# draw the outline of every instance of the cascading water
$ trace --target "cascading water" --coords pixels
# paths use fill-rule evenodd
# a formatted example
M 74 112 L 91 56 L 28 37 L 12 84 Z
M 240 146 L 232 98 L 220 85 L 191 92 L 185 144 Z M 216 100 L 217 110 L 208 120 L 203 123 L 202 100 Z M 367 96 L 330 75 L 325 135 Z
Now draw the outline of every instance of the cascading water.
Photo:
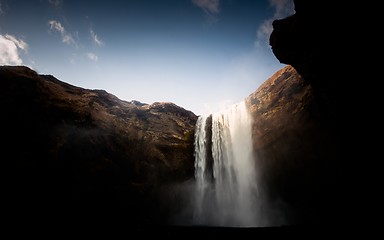
M 196 124 L 195 141 L 195 179 L 196 183 L 194 209 L 193 219 L 195 224 L 215 226 L 238 226 L 245 227 L 258 225 L 258 208 L 260 204 L 258 201 L 258 189 L 252 138 L 252 118 L 249 113 L 244 101 L 230 107 L 226 111 L 199 117 Z

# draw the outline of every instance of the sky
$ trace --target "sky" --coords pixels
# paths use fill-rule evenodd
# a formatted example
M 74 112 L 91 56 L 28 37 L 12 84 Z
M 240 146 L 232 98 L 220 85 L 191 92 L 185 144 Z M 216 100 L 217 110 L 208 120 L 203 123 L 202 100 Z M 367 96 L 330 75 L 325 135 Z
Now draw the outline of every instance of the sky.
M 0 0 L 0 65 L 23 65 L 31 68 L 40 74 L 49 74 L 64 82 L 87 89 L 103 89 L 122 100 L 129 101 L 134 100 L 150 104 L 154 102 L 172 102 L 199 115 L 218 111 L 229 105 L 240 102 L 252 93 L 266 80 L 285 65 L 280 63 L 273 54 L 269 42 L 273 20 L 284 18 L 294 13 L 293 0 L 108 0 Z

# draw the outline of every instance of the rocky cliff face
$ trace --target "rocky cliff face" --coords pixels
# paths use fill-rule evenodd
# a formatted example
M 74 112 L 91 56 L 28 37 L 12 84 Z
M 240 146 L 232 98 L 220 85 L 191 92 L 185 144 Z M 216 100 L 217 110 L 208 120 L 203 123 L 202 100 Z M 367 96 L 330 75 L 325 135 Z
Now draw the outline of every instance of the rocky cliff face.
M 93 216 L 120 216 L 138 223 L 154 220 L 154 212 L 158 211 L 154 189 L 169 182 L 182 181 L 193 176 L 194 167 L 193 146 L 193 137 L 196 115 L 172 103 L 154 103 L 150 105 L 135 101 L 129 102 L 123 101 L 103 90 L 89 90 L 67 84 L 49 75 L 40 75 L 25 66 L 1 66 L 0 71 L 1 86 L 0 99 L 2 116 L 1 121 L 3 169 L 6 173 L 6 192 L 3 196 L 9 206 L 12 216 L 32 216 L 32 214 L 49 215 L 72 214 L 85 217 Z
M 316 223 L 329 211 L 331 187 L 336 173 L 334 169 L 338 156 L 337 142 L 333 139 L 331 130 L 327 124 L 326 115 L 313 92 L 311 85 L 291 66 L 287 65 L 268 79 L 253 93 L 245 99 L 250 109 L 254 120 L 253 129 L 253 136 L 257 165 L 260 175 L 260 181 L 267 194 L 270 204 L 280 211 L 288 224 L 311 224 Z

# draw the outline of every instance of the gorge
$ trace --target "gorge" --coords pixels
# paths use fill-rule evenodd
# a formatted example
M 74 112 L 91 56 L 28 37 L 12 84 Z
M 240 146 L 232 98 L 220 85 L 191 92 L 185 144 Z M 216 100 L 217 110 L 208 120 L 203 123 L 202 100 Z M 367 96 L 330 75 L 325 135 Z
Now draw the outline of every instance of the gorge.
M 124 101 L 105 91 L 85 89 L 67 84 L 50 75 L 41 75 L 26 66 L 0 66 L 2 116 L 0 124 L 3 139 L 2 150 L 5 176 L 4 203 L 6 207 L 5 216 L 9 223 L 20 226 L 34 223 L 36 215 L 50 222 L 62 222 L 69 218 L 71 223 L 80 225 L 84 222 L 111 223 L 123 221 L 125 226 L 162 226 L 170 224 L 187 224 L 222 226 L 337 226 L 352 223 L 350 208 L 357 200 L 354 188 L 357 179 L 351 177 L 356 171 L 345 171 L 351 156 L 352 138 L 350 128 L 345 125 L 350 115 L 346 107 L 351 93 L 343 90 L 346 80 L 328 72 L 337 70 L 338 64 L 328 60 L 327 41 L 319 42 L 316 31 L 306 32 L 312 29 L 309 20 L 321 16 L 320 9 L 295 0 L 297 14 L 274 22 L 274 30 L 269 41 L 278 60 L 288 65 L 278 71 L 228 113 L 199 116 L 171 102 L 142 103 L 138 101 Z M 238 135 L 230 138 L 239 139 L 229 144 L 217 145 L 226 133 L 220 131 L 225 124 Z M 243 165 L 231 164 L 226 154 L 241 155 L 246 161 Z M 246 121 L 241 127 L 238 119 L 245 111 L 251 115 L 240 119 Z M 229 212 L 218 212 L 216 208 L 225 209 Z M 336 24 L 338 19 L 328 15 Z M 296 44 L 302 40 L 306 44 Z

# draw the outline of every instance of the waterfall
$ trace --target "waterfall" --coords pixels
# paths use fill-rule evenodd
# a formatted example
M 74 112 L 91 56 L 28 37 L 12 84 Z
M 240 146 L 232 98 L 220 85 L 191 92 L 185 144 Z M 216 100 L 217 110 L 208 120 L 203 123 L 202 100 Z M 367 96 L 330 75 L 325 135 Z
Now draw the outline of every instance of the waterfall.
M 196 124 L 195 139 L 195 178 L 196 184 L 195 188 L 193 221 L 197 224 L 201 225 L 222 226 L 238 226 L 245 227 L 258 225 L 258 191 L 255 159 L 253 151 L 252 130 L 252 118 L 249 113 L 244 101 L 231 106 L 226 111 L 211 114 L 206 116 L 199 116 Z

